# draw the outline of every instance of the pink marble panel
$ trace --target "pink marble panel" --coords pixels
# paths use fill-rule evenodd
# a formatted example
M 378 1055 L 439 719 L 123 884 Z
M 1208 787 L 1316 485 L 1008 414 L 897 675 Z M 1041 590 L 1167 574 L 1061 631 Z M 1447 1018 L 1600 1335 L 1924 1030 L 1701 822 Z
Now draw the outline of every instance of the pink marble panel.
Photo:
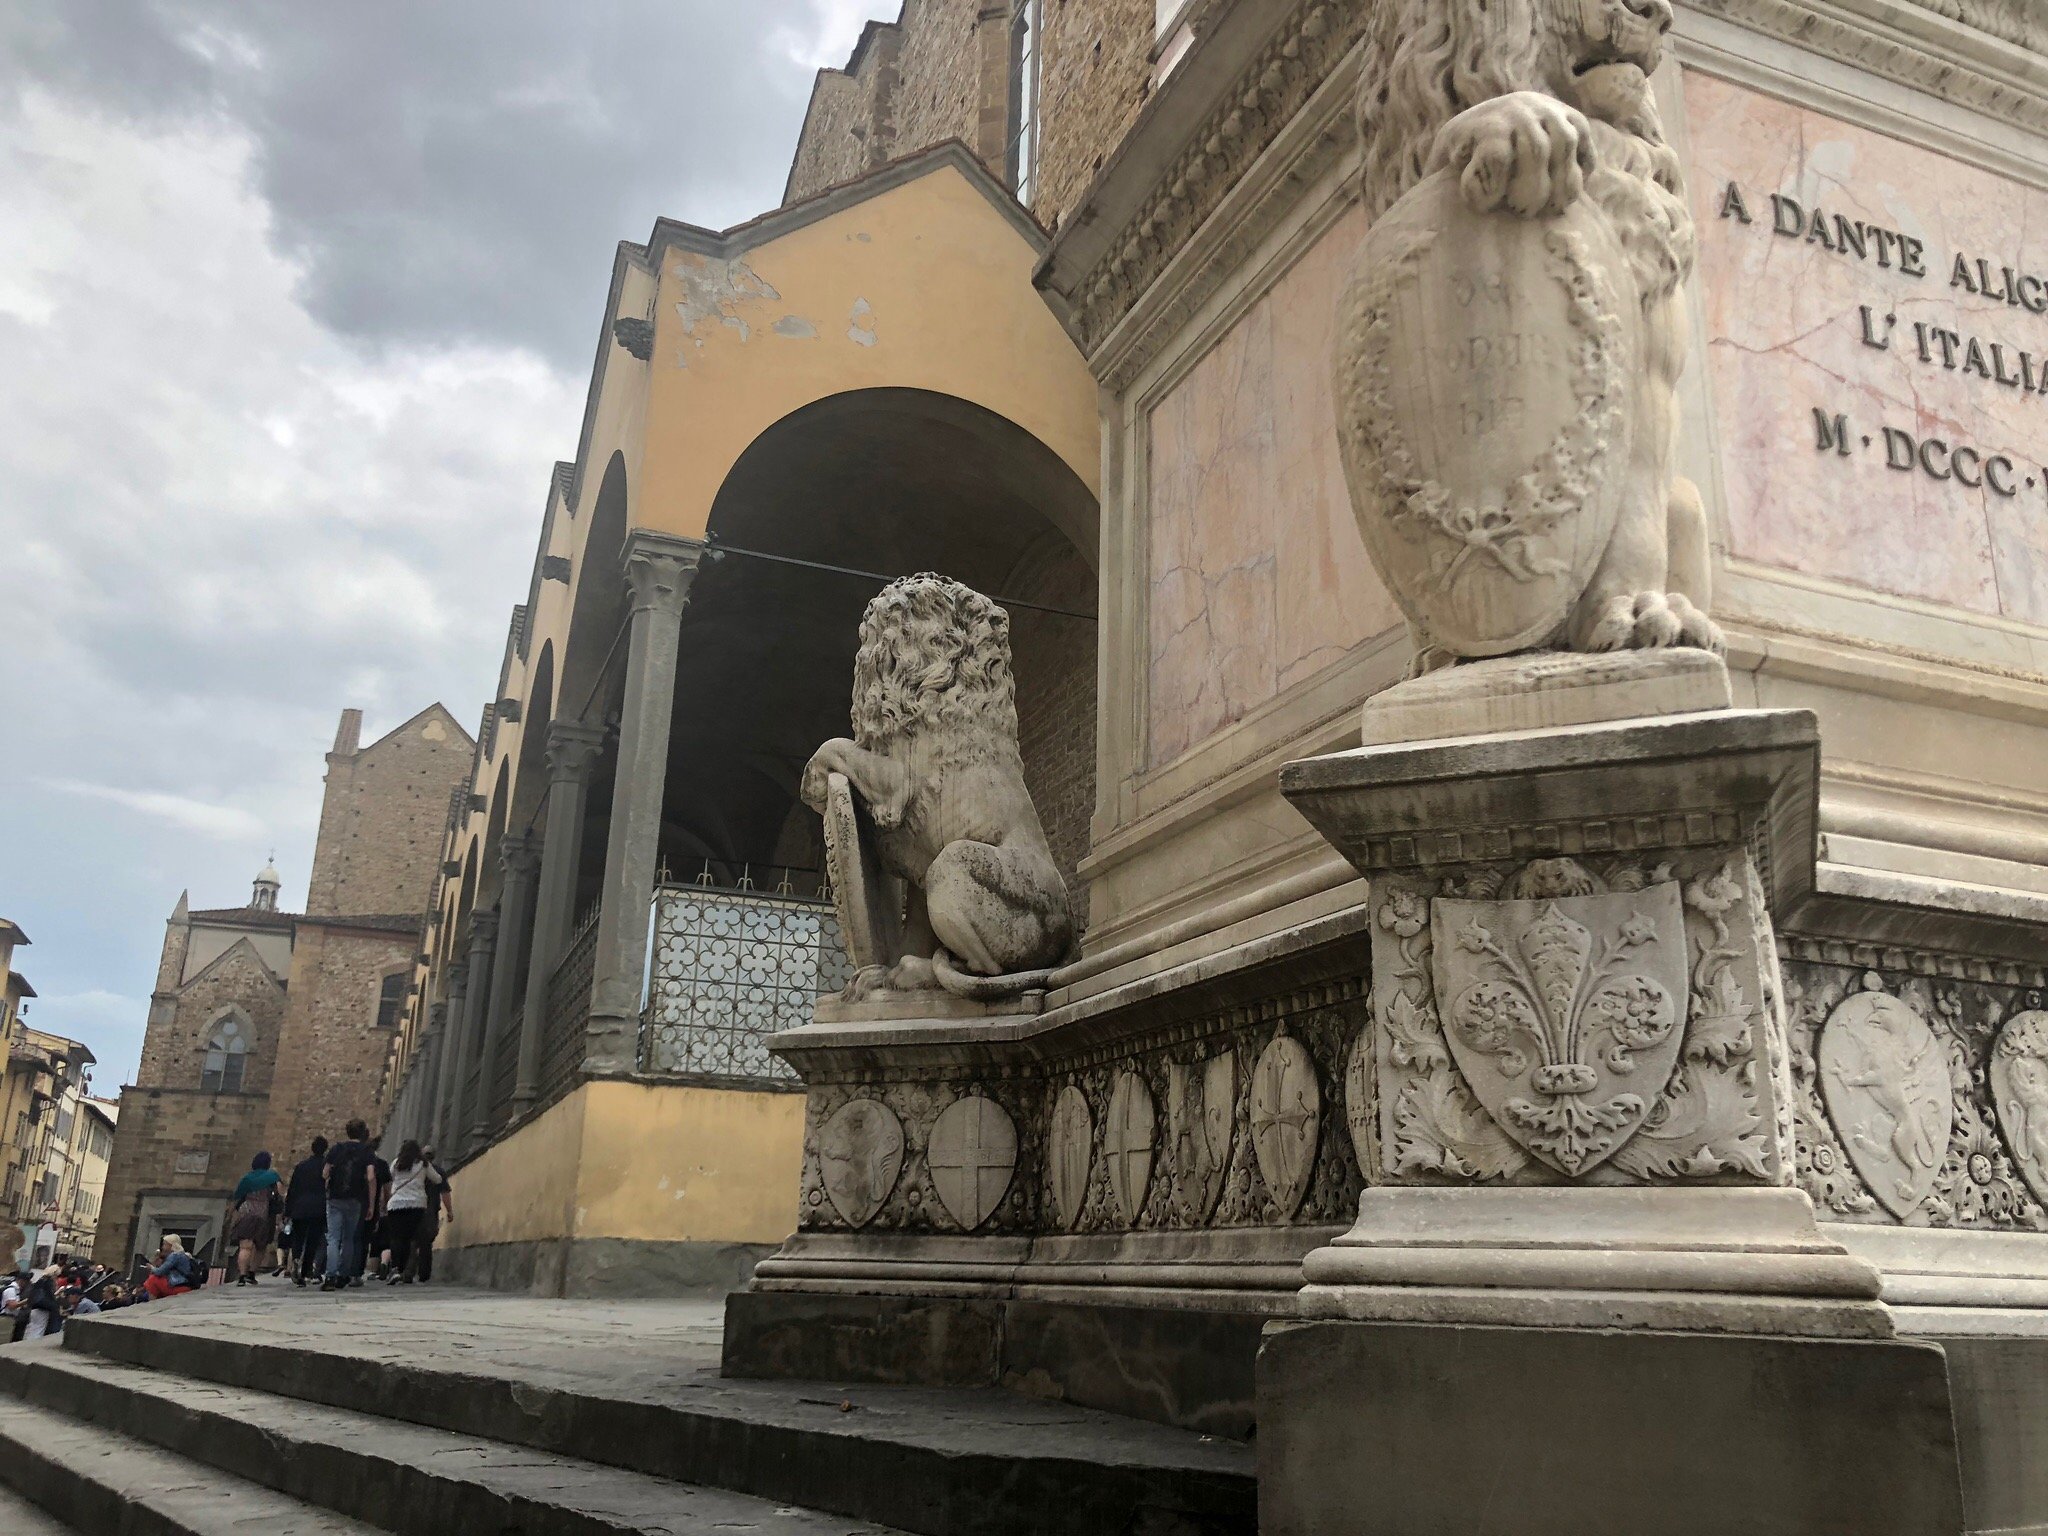
M 1352 517 L 1336 446 L 1330 355 L 1336 301 L 1365 224 L 1356 210 L 1331 227 L 1152 410 L 1149 421 L 1150 500 L 1148 765 L 1162 765 L 1399 621 L 1398 612 L 1373 571 Z
M 1715 411 L 1733 557 L 1970 611 L 2048 624 L 2048 322 L 2048 193 L 1693 70 L 1685 78 L 1691 192 L 1701 240 L 1708 379 Z M 1822 432 L 1839 417 L 1849 428 L 1844 443 Z M 1968 283 L 1956 282 L 1957 256 L 1967 262 Z

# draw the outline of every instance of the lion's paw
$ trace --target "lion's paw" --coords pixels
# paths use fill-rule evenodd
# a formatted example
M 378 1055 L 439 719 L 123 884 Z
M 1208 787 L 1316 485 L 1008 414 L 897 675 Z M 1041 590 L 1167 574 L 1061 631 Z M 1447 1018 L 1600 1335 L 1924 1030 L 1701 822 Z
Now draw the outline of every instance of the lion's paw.
M 1718 627 L 1682 594 L 1649 591 L 1611 595 L 1601 603 L 1578 648 L 1590 652 L 1626 649 L 1658 649 L 1676 646 L 1696 647 L 1719 654 L 1726 644 Z
M 1726 640 L 1723 631 L 1712 619 L 1683 594 L 1674 592 L 1667 595 L 1667 601 L 1680 626 L 1679 645 L 1702 649 L 1717 655 L 1725 654 Z
M 1529 218 L 1557 214 L 1576 201 L 1593 166 L 1592 132 L 1588 120 L 1577 109 L 1539 91 L 1516 91 L 1475 104 L 1450 120 L 1436 135 L 1429 169 L 1447 168 L 1458 174 L 1465 201 L 1477 213 L 1501 208 Z

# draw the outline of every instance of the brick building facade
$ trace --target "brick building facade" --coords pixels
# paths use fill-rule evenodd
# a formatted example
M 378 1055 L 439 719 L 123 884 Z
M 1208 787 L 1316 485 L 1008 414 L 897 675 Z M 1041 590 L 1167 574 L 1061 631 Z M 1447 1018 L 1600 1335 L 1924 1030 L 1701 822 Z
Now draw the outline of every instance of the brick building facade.
M 819 71 L 786 188 L 785 203 L 794 202 L 948 139 L 960 139 L 1021 198 L 1044 225 L 1055 230 L 1079 200 L 1150 94 L 1157 0 L 906 0 L 895 22 L 870 21 L 844 67 Z
M 169 919 L 136 1081 L 124 1090 L 94 1247 L 98 1260 L 124 1269 L 172 1230 L 210 1256 L 233 1184 L 261 1149 L 286 1166 L 316 1134 L 334 1136 L 349 1117 L 378 1118 L 381 1083 L 422 938 L 452 793 L 473 765 L 475 743 L 438 703 L 367 746 L 360 745 L 361 712 L 344 710 L 329 766 L 305 914 L 277 910 L 277 874 L 266 868 L 242 907 L 193 910 L 183 896 Z

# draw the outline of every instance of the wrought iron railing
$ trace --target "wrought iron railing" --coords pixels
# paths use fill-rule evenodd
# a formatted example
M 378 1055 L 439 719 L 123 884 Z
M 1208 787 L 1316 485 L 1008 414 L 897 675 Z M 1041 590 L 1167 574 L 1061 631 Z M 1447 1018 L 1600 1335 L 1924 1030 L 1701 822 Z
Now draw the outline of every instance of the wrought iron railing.
M 583 1059 L 589 1019 L 599 908 L 594 902 L 580 918 L 550 981 L 545 1032 L 541 1049 L 539 1093 L 542 1099 L 550 1099 L 574 1078 Z
M 778 1031 L 810 1022 L 817 996 L 844 986 L 850 972 L 836 917 L 828 900 L 796 894 L 798 871 L 780 871 L 767 889 L 700 883 L 660 885 L 655 892 L 650 976 L 641 1036 L 641 1065 L 648 1072 L 723 1078 L 789 1080 L 795 1074 L 767 1050 L 766 1039 Z M 809 889 L 819 892 L 821 884 L 813 873 Z

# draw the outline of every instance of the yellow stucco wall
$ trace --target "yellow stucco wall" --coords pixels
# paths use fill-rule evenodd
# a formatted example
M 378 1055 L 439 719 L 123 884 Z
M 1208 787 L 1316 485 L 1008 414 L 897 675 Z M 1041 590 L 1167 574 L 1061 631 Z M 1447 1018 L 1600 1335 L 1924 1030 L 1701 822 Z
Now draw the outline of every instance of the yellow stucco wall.
M 562 1239 L 615 1238 L 674 1242 L 779 1243 L 795 1229 L 802 1153 L 804 1096 L 616 1081 L 588 1082 L 468 1164 L 454 1177 L 455 1220 L 443 1232 L 442 1247 Z
M 714 497 L 733 465 L 758 435 L 788 413 L 829 395 L 868 388 L 917 388 L 957 396 L 1006 417 L 1044 442 L 1099 496 L 1100 448 L 1096 386 L 1081 356 L 1030 282 L 1037 252 L 957 167 L 943 167 L 725 260 L 670 248 L 663 263 L 640 478 L 631 500 L 634 524 L 688 537 L 703 536 Z

